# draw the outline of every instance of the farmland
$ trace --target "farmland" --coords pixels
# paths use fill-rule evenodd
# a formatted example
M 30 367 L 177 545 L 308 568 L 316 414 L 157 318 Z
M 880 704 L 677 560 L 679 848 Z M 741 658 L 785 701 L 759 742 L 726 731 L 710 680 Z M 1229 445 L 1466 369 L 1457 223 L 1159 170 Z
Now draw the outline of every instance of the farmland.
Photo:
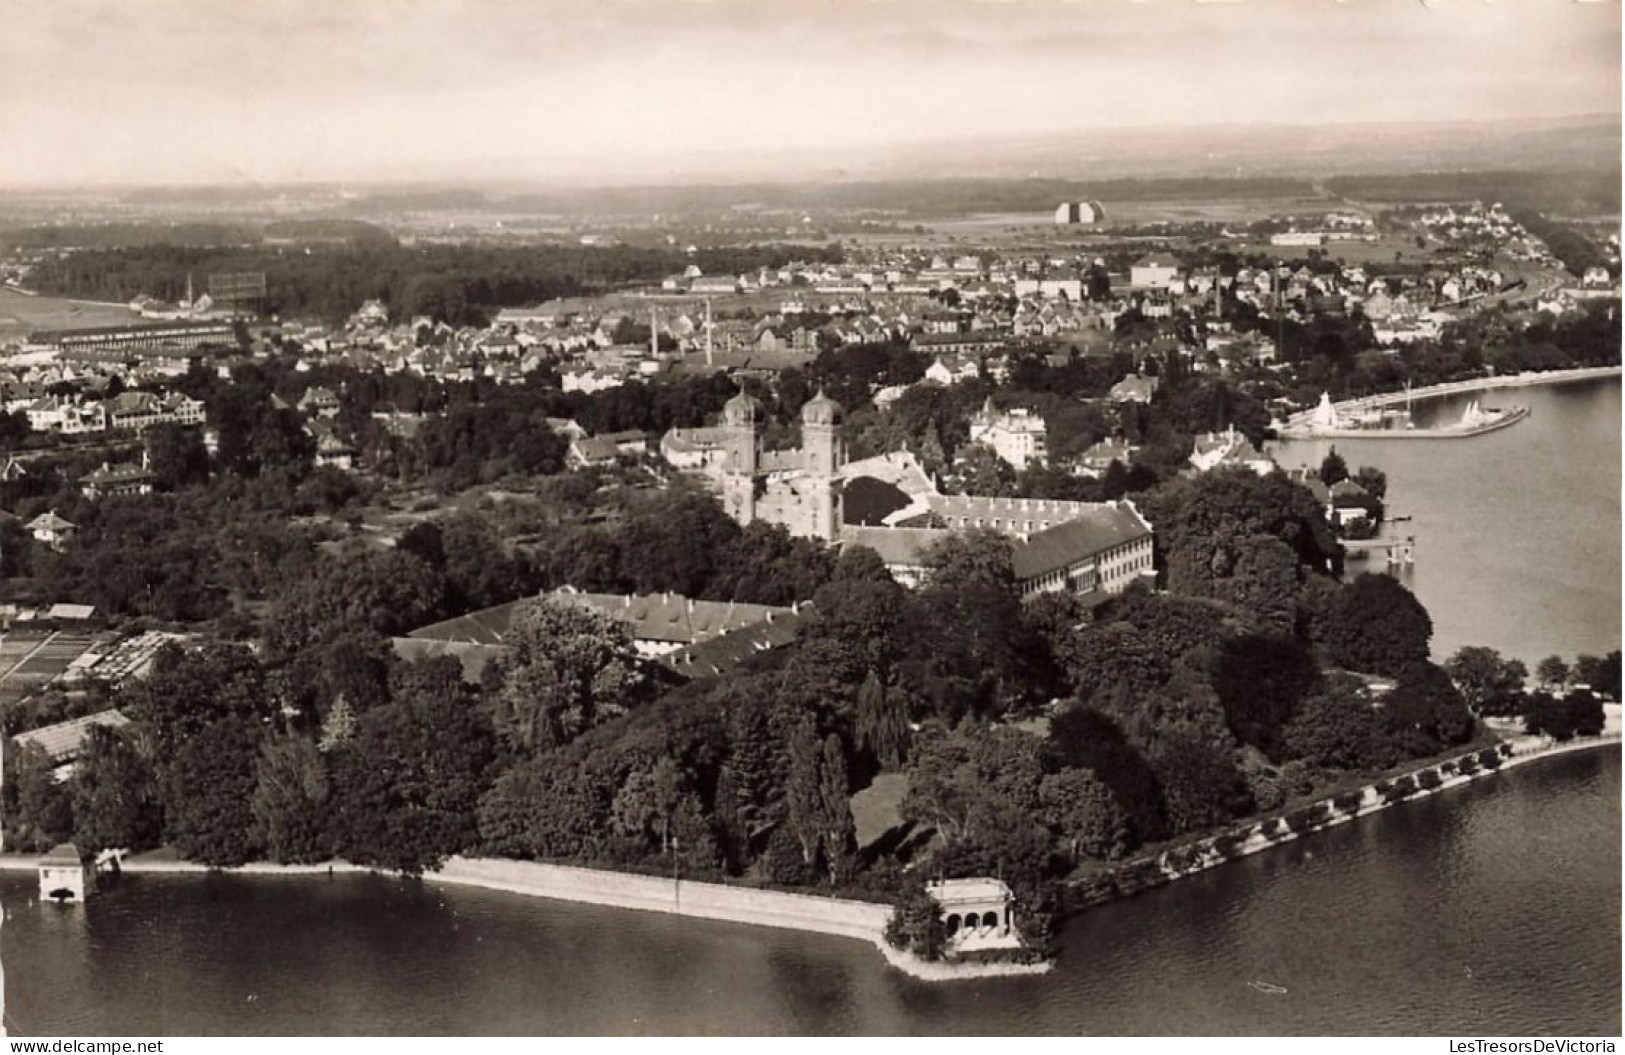
M 125 305 L 73 300 L 47 296 L 31 296 L 0 287 L 0 335 L 21 334 L 44 329 L 107 326 L 136 321 L 140 316 Z
M 12 703 L 45 686 L 68 671 L 71 665 L 97 642 L 99 636 L 85 631 L 53 631 L 42 629 L 13 629 L 0 637 L 0 703 Z

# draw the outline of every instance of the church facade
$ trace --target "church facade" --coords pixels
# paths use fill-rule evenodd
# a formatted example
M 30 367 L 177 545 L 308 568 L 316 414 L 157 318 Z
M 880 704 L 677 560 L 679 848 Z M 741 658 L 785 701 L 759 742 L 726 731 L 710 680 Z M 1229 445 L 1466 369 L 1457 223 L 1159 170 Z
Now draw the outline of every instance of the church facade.
M 821 392 L 803 406 L 801 413 L 803 445 L 799 451 L 767 451 L 762 450 L 763 406 L 753 397 L 742 391 L 724 406 L 727 452 L 721 476 L 723 507 L 742 526 L 761 519 L 784 526 L 792 536 L 818 538 L 830 543 L 839 539 L 842 523 L 842 468 L 845 463 L 844 446 L 838 433 L 843 411 L 837 403 Z
M 801 411 L 803 443 L 799 450 L 763 450 L 764 407 L 743 391 L 726 404 L 720 433 L 725 437 L 726 452 L 719 477 L 724 508 L 741 526 L 763 521 L 784 526 L 791 535 L 874 548 L 900 583 L 917 586 L 924 577 L 923 555 L 932 544 L 956 530 L 986 529 L 1012 538 L 1014 569 L 1023 595 L 1060 590 L 1083 595 L 1114 595 L 1136 580 L 1153 579 L 1153 530 L 1129 501 L 1099 503 L 941 494 L 913 455 L 905 451 L 848 464 L 840 432 L 842 408 L 820 391 Z M 847 482 L 866 479 L 892 485 L 904 505 L 867 526 L 845 523 L 843 503 Z

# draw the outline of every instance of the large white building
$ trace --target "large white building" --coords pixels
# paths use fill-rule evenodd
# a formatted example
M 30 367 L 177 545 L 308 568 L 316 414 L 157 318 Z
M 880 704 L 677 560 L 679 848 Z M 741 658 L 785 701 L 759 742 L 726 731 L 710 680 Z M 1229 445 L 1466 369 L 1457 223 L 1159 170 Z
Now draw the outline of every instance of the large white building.
M 1059 205 L 1054 214 L 1054 222 L 1059 225 L 1084 224 L 1096 224 L 1105 220 L 1105 210 L 1099 201 L 1088 201 L 1086 202 L 1066 202 Z
M 1047 425 L 1042 417 L 1025 408 L 1015 408 L 1002 413 L 995 410 L 990 398 L 982 410 L 970 419 L 970 442 L 984 444 L 992 449 L 1000 458 L 1019 470 L 1023 470 L 1030 464 L 1043 462 L 1047 456 L 1046 445 Z
M 1179 277 L 1179 268 L 1171 257 L 1159 256 L 1147 256 L 1134 263 L 1130 271 L 1130 285 L 1136 288 L 1147 289 L 1169 289 Z

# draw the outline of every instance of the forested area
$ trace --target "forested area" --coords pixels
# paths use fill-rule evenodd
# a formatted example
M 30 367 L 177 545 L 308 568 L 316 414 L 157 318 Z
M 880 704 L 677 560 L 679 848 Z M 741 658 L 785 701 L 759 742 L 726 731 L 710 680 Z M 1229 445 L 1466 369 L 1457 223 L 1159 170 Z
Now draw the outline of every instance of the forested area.
M 195 370 L 178 387 L 204 400 L 219 444 L 211 454 L 195 431 L 161 425 L 143 437 L 159 492 L 90 502 L 77 495 L 74 454 L 0 486 L 0 505 L 26 516 L 53 506 L 79 528 L 61 552 L 34 543 L 11 521 L 0 540 L 9 590 L 94 604 L 116 624 L 203 627 L 212 644 L 165 653 L 148 680 L 82 697 L 45 693 L 5 718 L 11 730 L 115 705 L 135 724 L 95 736 L 72 782 L 56 785 L 44 757 L 26 752 L 6 768 L 10 845 L 148 848 L 165 842 L 209 865 L 329 858 L 417 872 L 459 852 L 546 859 L 888 898 L 917 899 L 918 861 L 939 875 L 1001 875 L 1018 890 L 1024 934 L 1042 946 L 1063 877 L 1463 745 L 1479 733 L 1474 714 L 1520 714 L 1530 730 L 1565 738 L 1599 729 L 1594 691 L 1618 695 L 1619 655 L 1540 664 L 1535 692 L 1524 692 L 1522 669 L 1478 652 L 1432 664 L 1429 615 L 1403 585 L 1383 575 L 1340 582 L 1342 552 L 1312 494 L 1283 475 L 1234 470 L 1178 476 L 1192 434 L 1233 420 L 1260 429 L 1264 407 L 1226 379 L 1164 367 L 1156 398 L 1110 422 L 1078 398 L 1103 394 L 1130 362 L 1021 356 L 1007 385 L 914 386 L 883 415 L 867 404 L 871 386 L 908 382 L 924 367 L 907 348 L 882 344 L 830 351 L 761 393 L 776 438 L 793 443 L 799 404 L 820 385 L 854 401 L 845 428 L 854 456 L 906 447 L 971 493 L 1096 498 L 1131 493 L 1155 529 L 1160 593 L 1137 587 L 1090 613 L 1064 594 L 1021 599 L 1008 538 L 972 531 L 935 546 L 921 590 L 900 588 L 871 551 L 835 551 L 762 523 L 741 529 L 708 493 L 625 466 L 561 474 L 565 445 L 545 419 L 570 416 L 597 432 L 706 424 L 735 390 L 725 378 L 695 379 L 567 395 L 545 387 L 441 382 L 327 366 L 297 373 L 286 356 L 236 370 L 230 379 Z M 587 591 L 656 593 L 773 604 L 813 601 L 794 643 L 756 656 L 724 678 L 685 683 L 638 659 L 623 625 L 559 603 L 529 602 L 516 613 L 503 655 L 470 685 L 454 660 L 403 664 L 387 639 L 431 622 L 568 584 Z M 1147 448 L 1141 466 L 1092 481 L 963 461 L 965 418 L 992 394 L 999 405 L 1014 398 L 1078 408 L 1058 417 L 1057 442 L 1078 446 L 1113 431 Z M 293 405 L 312 383 L 341 394 L 336 422 L 374 472 L 360 477 L 314 467 L 314 445 Z M 418 495 L 504 480 L 501 497 L 425 498 L 405 529 L 374 532 L 381 489 L 404 484 Z M 859 847 L 851 796 L 887 774 L 903 790 L 887 807 L 900 826 L 882 841 Z M 1605 337 L 1592 316 L 1552 326 L 1552 338 L 1580 348 Z M 387 427 L 396 414 L 421 414 L 411 434 Z
M 150 677 L 99 700 L 135 720 L 127 730 L 97 734 L 71 783 L 56 786 L 42 757 L 25 755 L 6 768 L 13 844 L 39 846 L 70 836 L 83 848 L 168 844 L 207 864 L 344 859 L 413 872 L 461 851 L 560 860 L 897 898 L 911 888 L 902 865 L 932 853 L 934 873 L 1003 875 L 1022 897 L 1024 932 L 1043 942 L 1058 880 L 1075 867 L 1272 808 L 1334 781 L 1467 742 L 1476 726 L 1450 676 L 1427 661 L 1431 622 L 1410 593 L 1389 577 L 1332 578 L 1341 556 L 1310 494 L 1283 478 L 1219 471 L 1158 486 L 1141 499 L 1157 527 L 1166 594 L 1134 588 L 1089 621 L 1069 596 L 1020 599 L 1007 538 L 974 531 L 936 545 L 923 589 L 903 590 L 866 549 L 835 554 L 760 524 L 741 531 L 705 494 L 600 489 L 576 474 L 548 483 L 544 502 L 425 522 L 385 549 L 356 538 L 318 545 L 308 533 L 260 522 L 261 537 L 213 543 L 254 520 L 238 511 L 189 531 L 180 511 L 163 526 L 180 537 L 130 573 L 165 596 L 199 577 L 219 598 L 256 596 L 263 619 L 239 627 L 260 649 L 224 642 L 164 655 Z M 470 686 L 453 660 L 403 664 L 386 638 L 435 619 L 567 582 L 589 589 L 670 590 L 716 599 L 813 600 L 796 643 L 758 656 L 724 678 L 680 684 L 637 660 L 624 625 L 573 607 L 537 600 L 519 610 L 502 657 Z M 898 833 L 860 849 L 850 796 L 885 772 L 906 777 Z M 272 483 L 231 473 L 207 486 L 236 488 L 234 502 L 205 501 L 201 487 L 155 500 L 240 510 Z M 108 529 L 88 548 L 134 560 L 157 539 Z M 1384 697 L 1346 669 L 1393 680 Z M 124 507 L 105 502 L 110 526 Z
M 521 247 L 405 245 L 373 238 L 346 245 L 319 244 L 302 248 L 263 246 L 209 247 L 158 242 L 121 248 L 92 248 L 42 260 L 30 274 L 30 286 L 42 293 L 125 303 L 142 293 L 172 302 L 183 297 L 189 275 L 198 280 L 211 273 L 265 272 L 268 313 L 339 322 L 366 300 L 382 301 L 396 322 L 422 315 L 455 325 L 485 325 L 488 310 L 608 291 L 630 283 L 655 281 L 695 264 L 706 274 L 734 274 L 796 262 L 839 262 L 842 253 L 837 246 L 753 245 L 704 248 L 692 254 L 668 247 L 547 245 Z

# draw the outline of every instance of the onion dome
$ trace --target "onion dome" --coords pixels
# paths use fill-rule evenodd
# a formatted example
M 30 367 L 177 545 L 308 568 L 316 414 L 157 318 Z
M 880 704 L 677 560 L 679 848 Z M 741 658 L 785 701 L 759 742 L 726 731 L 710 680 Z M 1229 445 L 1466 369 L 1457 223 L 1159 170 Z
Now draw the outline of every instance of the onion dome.
M 753 427 L 765 416 L 761 402 L 742 390 L 738 394 L 728 401 L 723 408 L 724 420 L 727 425 L 735 427 Z
M 843 411 L 839 403 L 827 396 L 821 388 L 818 393 L 801 408 L 801 418 L 804 425 L 835 425 L 841 421 Z

